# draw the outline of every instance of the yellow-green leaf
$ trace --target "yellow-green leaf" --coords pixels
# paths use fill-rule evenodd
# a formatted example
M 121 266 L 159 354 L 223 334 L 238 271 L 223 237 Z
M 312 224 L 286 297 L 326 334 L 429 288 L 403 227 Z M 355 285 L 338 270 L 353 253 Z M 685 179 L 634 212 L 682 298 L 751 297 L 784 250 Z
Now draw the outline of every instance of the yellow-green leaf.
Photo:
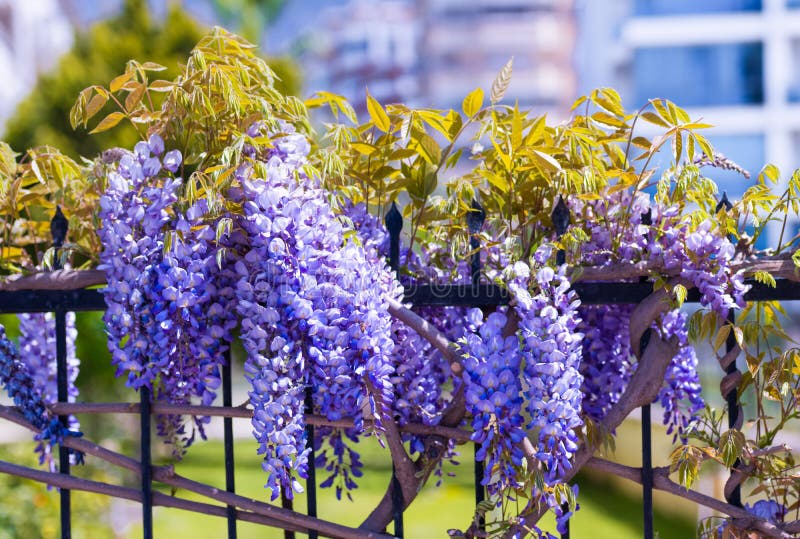
M 166 92 L 171 91 L 175 87 L 175 83 L 170 81 L 162 80 L 156 80 L 149 85 L 149 90 L 159 92 Z
M 116 111 L 106 116 L 89 134 L 93 134 L 105 131 L 112 128 L 118 124 L 125 116 L 122 112 Z
M 769 273 L 762 270 L 754 272 L 753 277 L 756 281 L 760 283 L 765 284 L 773 288 L 777 287 L 777 284 L 773 276 Z
M 368 112 L 375 126 L 382 131 L 388 133 L 391 125 L 389 118 L 384 109 L 377 100 L 367 93 L 367 106 Z
M 167 69 L 166 67 L 157 63 L 148 61 L 141 64 L 141 68 L 148 71 L 162 71 Z
M 432 137 L 419 129 L 413 128 L 411 130 L 409 147 L 416 150 L 429 164 L 438 166 L 441 156 L 441 149 Z
M 478 87 L 466 96 L 462 104 L 462 108 L 464 112 L 468 117 L 472 117 L 479 112 L 483 105 L 484 93 L 482 88 Z
M 641 114 L 640 117 L 653 124 L 662 127 L 669 127 L 669 124 L 660 118 L 659 116 L 652 112 L 646 111 Z
M 360 154 L 369 156 L 377 151 L 376 147 L 370 144 L 361 142 L 350 142 L 350 147 L 355 150 Z
M 109 86 L 111 92 L 113 93 L 118 91 L 127 82 L 133 77 L 134 72 L 127 72 L 114 78 L 111 82 Z
M 137 86 L 130 92 L 125 101 L 125 106 L 126 110 L 130 111 L 134 109 L 140 102 L 144 94 L 145 88 L 143 84 L 137 82 Z
M 107 98 L 99 94 L 95 94 L 86 106 L 83 120 L 85 126 L 85 122 L 92 118 L 107 102 Z
M 678 307 L 682 306 L 686 299 L 688 291 L 685 286 L 681 284 L 677 284 L 673 289 Z

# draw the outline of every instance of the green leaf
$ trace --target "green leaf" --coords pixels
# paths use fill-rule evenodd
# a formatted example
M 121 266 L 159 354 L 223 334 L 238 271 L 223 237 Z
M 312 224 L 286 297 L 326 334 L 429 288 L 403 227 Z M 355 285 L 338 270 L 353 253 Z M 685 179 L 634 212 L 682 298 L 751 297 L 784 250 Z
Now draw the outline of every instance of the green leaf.
M 409 147 L 416 150 L 430 165 L 438 166 L 441 156 L 441 149 L 432 137 L 423 131 L 412 127 L 410 135 L 410 139 Z
M 541 151 L 537 150 L 533 150 L 530 155 L 542 166 L 552 172 L 557 172 L 562 169 L 561 164 L 554 158 L 550 155 Z
M 384 109 L 376 99 L 374 98 L 367 92 L 367 106 L 368 112 L 375 126 L 380 130 L 388 133 L 391 125 L 390 120 Z
M 495 187 L 504 194 L 509 192 L 510 186 L 506 178 L 503 176 L 492 171 L 488 169 L 484 169 L 486 170 L 481 170 L 481 173 L 491 185 Z
M 800 249 L 797 249 L 792 255 L 792 259 L 794 263 L 795 267 L 800 268 Z
M 727 467 L 732 467 L 737 459 L 740 457 L 742 450 L 745 444 L 745 439 L 744 435 L 741 431 L 734 429 L 730 429 L 723 433 L 720 438 L 718 453 L 722 456 L 724 462 Z
M 615 116 L 602 111 L 599 111 L 592 114 L 591 117 L 596 122 L 616 128 L 623 127 L 625 124 Z
M 363 155 L 369 156 L 377 151 L 376 147 L 370 144 L 362 142 L 352 142 L 349 146 L 359 153 Z
M 778 181 L 780 175 L 779 170 L 774 164 L 766 164 L 760 173 L 774 183 Z
M 682 306 L 686 299 L 688 292 L 685 286 L 681 284 L 677 284 L 673 289 L 677 303 L 678 307 Z
M 462 104 L 462 108 L 467 117 L 473 117 L 482 108 L 484 96 L 482 88 L 478 87 L 466 96 Z
M 112 128 L 118 124 L 125 116 L 122 112 L 116 111 L 106 116 L 90 133 L 91 134 L 99 133 L 107 130 Z
M 719 328 L 716 335 L 713 343 L 714 351 L 718 351 L 726 341 L 731 331 L 731 327 L 728 323 Z
M 640 117 L 652 124 L 667 128 L 670 125 L 667 123 L 654 113 L 649 111 L 641 113 Z

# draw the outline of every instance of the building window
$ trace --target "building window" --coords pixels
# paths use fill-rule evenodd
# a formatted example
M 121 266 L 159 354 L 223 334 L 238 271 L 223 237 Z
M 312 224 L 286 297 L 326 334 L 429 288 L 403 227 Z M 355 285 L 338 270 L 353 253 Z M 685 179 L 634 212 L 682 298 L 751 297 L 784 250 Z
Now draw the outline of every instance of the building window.
M 658 97 L 670 99 L 680 106 L 722 106 L 763 103 L 764 96 L 762 43 L 723 44 L 722 45 L 642 48 L 636 50 L 634 56 L 633 75 L 634 93 L 637 103 L 644 103 L 648 99 Z
M 762 0 L 705 0 L 701 1 L 693 0 L 635 0 L 634 11 L 636 15 L 642 15 L 646 16 L 657 15 L 700 14 L 707 13 L 760 11 L 762 7 Z M 800 4 L 800 0 L 786 0 L 790 3 Z

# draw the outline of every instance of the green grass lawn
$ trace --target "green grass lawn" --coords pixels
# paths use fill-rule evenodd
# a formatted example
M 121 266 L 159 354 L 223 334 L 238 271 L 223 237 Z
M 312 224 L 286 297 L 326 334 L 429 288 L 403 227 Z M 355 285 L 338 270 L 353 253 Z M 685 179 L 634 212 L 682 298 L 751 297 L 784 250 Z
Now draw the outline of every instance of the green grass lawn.
M 610 538 L 621 539 L 641 537 L 642 511 L 639 486 L 624 480 L 585 473 L 578 477 L 580 511 L 573 517 L 571 528 L 573 538 Z M 427 485 L 405 515 L 406 537 L 414 539 L 445 537 L 448 529 L 465 527 L 470 522 L 474 510 L 473 469 L 471 462 L 471 448 L 461 447 L 465 453 L 461 466 L 447 466 L 445 470 L 456 475 L 445 478 L 442 486 Z M 318 489 L 319 517 L 347 525 L 357 526 L 382 496 L 390 476 L 389 453 L 370 440 L 362 453 L 366 469 L 352 500 L 337 501 L 332 489 Z M 222 518 L 196 514 L 175 509 L 155 508 L 155 538 L 189 537 L 201 539 L 225 537 L 226 523 Z M 223 447 L 220 441 L 197 443 L 176 468 L 181 475 L 219 487 L 224 488 Z M 140 525 L 105 533 L 93 523 L 79 523 L 80 518 L 102 519 L 111 508 L 96 495 L 74 492 L 75 538 L 124 539 L 141 537 Z M 692 505 L 669 495 L 657 496 L 656 528 L 662 539 L 683 539 L 694 536 L 696 510 Z M 235 453 L 237 493 L 266 501 L 265 478 L 253 440 L 238 440 Z M 42 511 L 40 536 L 30 535 L 31 539 L 57 537 L 57 492 L 38 489 L 35 503 L 24 510 Z M 632 422 L 620 428 L 616 460 L 635 465 L 639 458 L 638 423 Z M 240 522 L 238 526 L 240 539 L 260 539 L 283 538 L 283 531 Z M 0 446 L 0 458 L 33 465 L 34 457 L 29 451 Z M 6 497 L 20 487 L 9 488 L 9 478 L 0 475 L 0 490 Z M 669 448 L 656 444 L 655 463 L 663 462 Z M 295 507 L 302 512 L 307 505 L 302 494 L 295 499 Z M 551 518 L 542 523 L 546 529 L 555 530 Z M 179 490 L 177 496 L 203 500 Z M 132 515 L 138 519 L 138 506 L 131 506 Z M 0 530 L 0 538 L 15 537 Z M 85 471 L 77 470 L 77 474 L 84 475 Z
M 579 502 L 581 507 L 570 524 L 573 538 L 640 538 L 642 531 L 642 506 L 639 486 L 625 480 L 584 473 L 577 479 L 580 486 Z M 449 528 L 464 528 L 471 520 L 474 509 L 473 470 L 471 459 L 465 454 L 462 465 L 445 467 L 445 472 L 454 473 L 455 477 L 446 477 L 441 486 L 427 485 L 406 513 L 403 519 L 407 538 L 445 537 Z M 346 525 L 357 526 L 382 496 L 388 483 L 391 471 L 388 453 L 372 441 L 362 454 L 366 470 L 351 500 L 337 501 L 331 489 L 318 489 L 318 516 Z M 156 510 L 156 537 L 165 537 L 191 531 L 190 537 L 225 537 L 225 523 L 223 519 L 161 508 Z M 657 492 L 655 526 L 662 539 L 683 539 L 694 536 L 696 512 L 693 505 L 666 494 L 660 497 Z M 195 446 L 177 469 L 182 475 L 223 488 L 224 480 L 220 465 L 223 457 L 222 443 L 213 442 Z M 237 493 L 263 500 L 267 497 L 263 486 L 265 478 L 252 442 L 240 440 L 235 452 Z M 627 443 L 618 444 L 616 460 L 632 463 L 639 458 L 638 423 L 623 425 L 620 431 Z M 239 536 L 243 539 L 283 538 L 282 532 L 247 523 L 239 523 Z M 301 494 L 295 499 L 295 507 L 300 511 L 306 507 L 305 497 Z M 655 462 L 662 462 L 669 450 L 664 447 L 654 455 Z M 140 529 L 134 529 L 127 536 L 132 539 L 140 536 Z M 554 530 L 553 519 L 547 519 L 542 526 Z

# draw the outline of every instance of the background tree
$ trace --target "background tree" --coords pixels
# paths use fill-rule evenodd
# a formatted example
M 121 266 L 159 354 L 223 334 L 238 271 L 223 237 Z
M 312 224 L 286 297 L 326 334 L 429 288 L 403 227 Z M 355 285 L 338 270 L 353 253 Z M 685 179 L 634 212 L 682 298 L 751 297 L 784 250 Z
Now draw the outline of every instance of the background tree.
M 178 62 L 184 59 L 206 29 L 177 5 L 172 5 L 163 21 L 156 21 L 150 14 L 145 0 L 126 0 L 122 11 L 115 17 L 94 25 L 87 31 L 78 33 L 72 50 L 63 56 L 54 70 L 41 76 L 34 90 L 20 103 L 15 114 L 7 123 L 4 138 L 16 151 L 42 145 L 56 146 L 69 156 L 93 156 L 110 147 L 130 147 L 136 142 L 136 134 L 130 126 L 124 126 L 105 137 L 92 137 L 83 129 L 74 132 L 69 123 L 69 111 L 81 90 L 90 85 L 106 82 L 122 72 L 128 59 L 137 58 L 158 63 L 168 68 L 159 77 L 170 80 L 178 74 Z M 282 91 L 292 94 L 300 93 L 299 73 L 290 60 L 277 59 L 269 62 L 282 82 L 278 86 Z

